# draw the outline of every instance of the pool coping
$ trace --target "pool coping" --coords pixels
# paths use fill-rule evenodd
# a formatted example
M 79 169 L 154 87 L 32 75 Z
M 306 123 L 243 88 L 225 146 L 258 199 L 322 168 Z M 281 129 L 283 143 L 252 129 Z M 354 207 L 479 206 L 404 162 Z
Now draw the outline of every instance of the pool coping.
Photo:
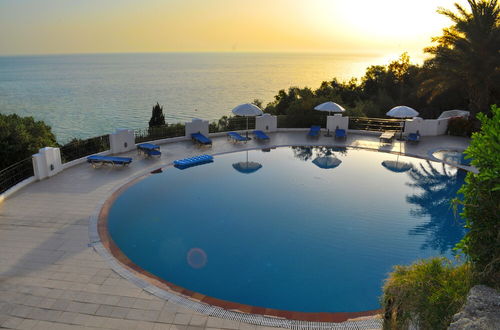
M 93 216 L 89 220 L 89 230 L 90 244 L 110 265 L 114 271 L 137 286 L 158 297 L 207 315 L 259 325 L 286 328 L 348 328 L 352 326 L 359 329 L 378 328 L 382 326 L 381 309 L 360 312 L 312 313 L 287 311 L 253 306 L 231 302 L 203 295 L 181 287 L 160 278 L 144 270 L 135 264 L 118 248 L 109 235 L 107 229 L 107 215 L 112 204 L 120 194 L 132 185 L 152 174 L 151 168 L 131 177 L 125 184 L 121 183 L 116 185 L 106 199 L 101 201 L 97 206 Z M 426 156 L 356 146 L 342 146 L 330 144 L 320 144 L 327 147 L 344 147 L 348 149 L 358 149 L 396 154 L 443 163 L 457 168 L 468 169 L 454 164 L 450 164 L 432 156 L 433 152 L 429 151 Z M 238 152 L 271 148 L 290 147 L 316 147 L 320 145 L 307 144 L 278 145 L 254 147 L 242 150 L 213 153 L 214 156 Z M 155 166 L 161 169 L 172 167 L 172 163 L 165 163 Z

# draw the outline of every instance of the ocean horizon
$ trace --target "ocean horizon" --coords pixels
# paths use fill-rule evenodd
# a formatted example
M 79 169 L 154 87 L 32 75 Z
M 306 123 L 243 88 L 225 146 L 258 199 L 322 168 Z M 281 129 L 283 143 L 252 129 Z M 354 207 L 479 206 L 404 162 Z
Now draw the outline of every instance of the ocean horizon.
M 0 113 L 34 117 L 49 124 L 61 144 L 67 142 L 73 137 L 84 138 L 111 133 L 117 128 L 147 128 L 153 105 L 157 102 L 163 105 L 166 121 L 170 123 L 189 121 L 195 117 L 214 121 L 224 115 L 229 115 L 232 108 L 239 104 L 250 102 L 256 99 L 262 100 L 264 105 L 272 101 L 279 90 L 294 86 L 316 88 L 323 82 L 336 78 L 342 81 L 362 77 L 368 65 L 384 65 L 393 59 L 379 54 L 365 53 L 180 53 L 125 53 L 91 54 L 34 55 L 0 56 Z

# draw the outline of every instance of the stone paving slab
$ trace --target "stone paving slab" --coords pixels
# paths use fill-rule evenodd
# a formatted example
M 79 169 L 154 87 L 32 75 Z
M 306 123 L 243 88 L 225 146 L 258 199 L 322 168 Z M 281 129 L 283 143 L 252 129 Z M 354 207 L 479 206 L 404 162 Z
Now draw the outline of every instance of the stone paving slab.
M 135 158 L 130 167 L 94 169 L 86 163 L 69 168 L 52 178 L 31 184 L 0 204 L 0 328 L 13 329 L 273 329 L 265 327 L 204 315 L 156 297 L 141 289 L 112 271 L 110 265 L 93 250 L 89 243 L 89 217 L 93 215 L 97 205 L 107 198 L 113 189 L 126 182 L 132 177 L 170 163 L 174 160 L 204 153 L 214 154 L 266 147 L 253 140 L 244 144 L 234 144 L 227 141 L 225 137 L 216 137 L 212 148 L 198 148 L 188 141 L 162 145 L 162 156 L 158 159 L 143 159 L 134 151 L 122 155 Z M 424 157 L 428 157 L 428 151 L 438 147 L 463 149 L 468 146 L 469 139 L 445 136 L 433 137 L 423 137 L 419 144 L 412 146 L 400 145 L 398 141 L 389 146 L 379 147 L 378 136 L 350 134 L 345 142 L 338 142 L 323 136 L 313 140 L 306 139 L 305 132 L 285 132 L 269 134 L 273 145 L 326 145 L 349 146 L 398 152 Z

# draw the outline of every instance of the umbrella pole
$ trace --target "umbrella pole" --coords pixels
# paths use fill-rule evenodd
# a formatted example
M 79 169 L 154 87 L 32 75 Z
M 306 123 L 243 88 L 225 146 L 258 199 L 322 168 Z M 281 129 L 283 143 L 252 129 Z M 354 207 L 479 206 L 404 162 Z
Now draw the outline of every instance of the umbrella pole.
M 406 121 L 407 120 L 403 119 L 403 124 L 400 135 L 400 140 L 404 139 L 402 138 L 403 132 L 405 128 Z
M 327 128 L 327 134 L 324 136 L 329 137 L 331 136 L 330 133 L 328 125 L 328 116 L 332 115 L 331 114 L 331 112 L 329 112 L 327 118 L 327 122 L 326 120 L 327 124 L 326 122 Z
M 248 125 L 249 127 L 248 122 L 248 116 L 246 116 L 246 127 L 247 125 L 246 136 L 247 140 L 249 140 L 248 133 Z

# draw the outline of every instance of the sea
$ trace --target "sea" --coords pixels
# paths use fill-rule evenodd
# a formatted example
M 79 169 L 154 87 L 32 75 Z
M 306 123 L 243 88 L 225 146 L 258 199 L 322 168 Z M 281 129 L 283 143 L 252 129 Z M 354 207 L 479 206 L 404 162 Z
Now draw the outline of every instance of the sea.
M 376 64 L 387 64 L 389 60 L 383 54 L 353 53 L 316 54 L 308 53 L 158 53 L 128 54 L 45 55 L 41 56 L 0 56 L 0 113 L 34 117 L 49 124 L 61 144 L 67 142 L 73 137 L 84 138 L 111 133 L 118 128 L 143 128 L 148 126 L 152 108 L 158 102 L 163 108 L 167 122 L 172 123 L 189 121 L 194 118 L 214 120 L 231 113 L 231 109 L 240 104 L 259 99 L 265 105 L 273 100 L 279 90 L 291 87 L 319 87 L 322 81 L 331 81 L 334 77 L 341 81 L 362 76 L 368 66 Z

